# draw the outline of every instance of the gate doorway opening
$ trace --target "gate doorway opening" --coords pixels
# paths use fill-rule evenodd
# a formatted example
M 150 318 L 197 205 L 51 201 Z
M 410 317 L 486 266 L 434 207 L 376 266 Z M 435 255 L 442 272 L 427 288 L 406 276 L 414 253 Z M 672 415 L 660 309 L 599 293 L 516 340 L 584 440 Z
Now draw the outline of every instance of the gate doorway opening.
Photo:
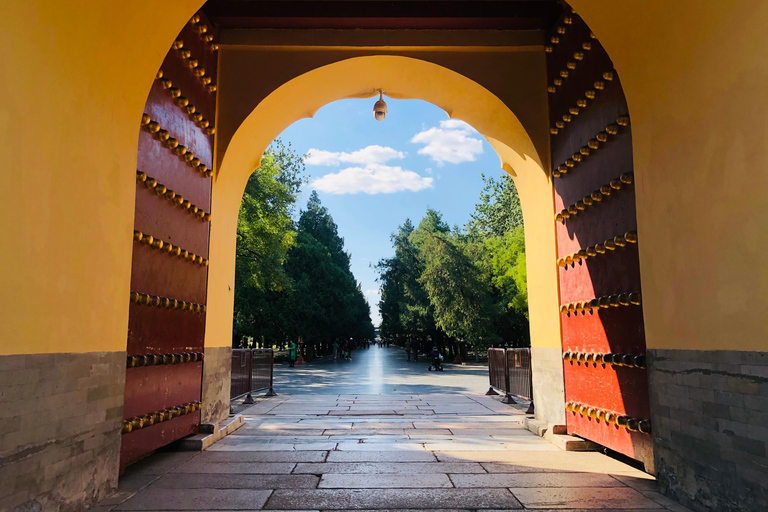
M 284 47 L 242 40 L 228 48 L 225 42 L 213 49 L 205 20 L 198 14 L 187 27 L 205 43 L 200 51 L 217 52 L 215 86 L 183 40 L 178 40 L 165 61 L 184 61 L 215 99 L 215 151 L 209 149 L 211 164 L 195 164 L 196 156 L 181 151 L 181 157 L 212 181 L 210 214 L 198 208 L 197 217 L 207 222 L 215 214 L 209 236 L 205 330 L 207 364 L 203 370 L 201 402 L 216 403 L 201 414 L 213 419 L 221 415 L 223 396 L 205 397 L 212 380 L 204 374 L 214 358 L 228 364 L 226 352 L 207 342 L 230 339 L 236 229 L 241 192 L 269 143 L 295 120 L 312 115 L 322 106 L 343 98 L 372 98 L 384 89 L 392 98 L 420 98 L 473 126 L 497 152 L 501 167 L 515 179 L 525 219 L 531 338 L 534 349 L 534 392 L 542 406 L 537 412 L 547 423 L 568 425 L 569 432 L 580 433 L 652 465 L 650 429 L 638 427 L 649 422 L 648 394 L 642 361 L 644 344 L 636 244 L 631 141 L 627 108 L 617 74 L 604 50 L 585 24 L 574 13 L 564 13 L 542 56 L 538 51 L 521 51 L 519 47 L 486 47 L 474 50 L 459 46 L 381 51 L 357 46 L 290 49 L 297 58 L 284 61 Z M 190 116 L 192 132 L 214 136 L 210 122 L 172 85 L 164 68 L 158 75 L 151 97 L 160 105 L 170 96 L 169 111 L 180 108 Z M 264 68 L 282 69 L 280 74 L 264 75 Z M 157 122 L 145 125 L 150 133 L 157 134 Z M 137 190 L 137 209 L 143 190 Z
M 338 372 L 339 386 L 349 389 L 368 373 L 358 367 L 363 355 L 380 378 L 358 393 L 405 391 L 404 386 L 386 384 L 411 365 L 427 372 L 435 346 L 451 373 L 481 374 L 479 385 L 459 387 L 466 393 L 485 393 L 488 373 L 473 364 L 474 371 L 455 364 L 485 362 L 488 346 L 529 347 L 523 225 L 519 198 L 512 180 L 498 166 L 498 157 L 481 135 L 463 121 L 447 119 L 444 111 L 423 101 L 387 99 L 390 114 L 382 124 L 373 120 L 371 100 L 346 100 L 325 106 L 314 117 L 291 125 L 270 148 L 259 169 L 250 177 L 239 214 L 235 284 L 233 347 L 276 349 L 278 363 L 289 365 L 292 341 L 300 361 L 288 371 L 278 364 L 276 376 L 284 388 L 288 373 L 313 375 L 317 369 L 300 366 L 324 357 L 338 362 L 321 365 L 328 372 Z M 370 345 L 397 348 L 403 357 L 367 357 Z M 256 258 L 262 247 L 274 247 L 277 240 L 288 241 L 271 259 Z M 322 392 L 334 383 L 330 373 L 324 381 L 311 383 L 303 392 Z M 440 392 L 436 373 L 432 385 L 420 392 Z M 462 294 L 451 284 L 460 280 L 467 293 Z M 294 173 L 309 179 L 303 185 Z M 281 230 L 267 231 L 266 227 L 279 225 Z M 280 203 L 285 209 L 265 207 Z M 273 200 L 266 196 L 277 189 Z M 325 246 L 326 252 L 310 249 Z

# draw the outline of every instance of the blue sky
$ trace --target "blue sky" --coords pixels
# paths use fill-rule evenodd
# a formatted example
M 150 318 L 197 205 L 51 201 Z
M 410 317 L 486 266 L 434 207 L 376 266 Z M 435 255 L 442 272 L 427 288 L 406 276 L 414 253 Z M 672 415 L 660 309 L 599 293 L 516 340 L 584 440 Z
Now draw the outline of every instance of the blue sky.
M 379 285 L 376 281 L 377 274 L 372 265 L 394 253 L 389 237 L 407 217 L 417 225 L 428 207 L 439 210 L 449 225 L 465 226 L 482 189 L 481 173 L 496 176 L 501 174 L 498 157 L 482 136 L 463 122 L 451 120 L 442 109 L 421 100 L 393 100 L 385 97 L 388 107 L 387 119 L 380 122 L 374 119 L 372 111 L 375 99 L 338 101 L 325 106 L 313 118 L 298 121 L 281 133 L 280 138 L 300 154 L 308 155 L 305 160 L 309 181 L 298 201 L 299 207 L 304 206 L 311 191 L 315 189 L 337 224 L 351 258 L 352 271 L 362 286 L 371 307 L 374 324 L 381 322 L 377 307 Z

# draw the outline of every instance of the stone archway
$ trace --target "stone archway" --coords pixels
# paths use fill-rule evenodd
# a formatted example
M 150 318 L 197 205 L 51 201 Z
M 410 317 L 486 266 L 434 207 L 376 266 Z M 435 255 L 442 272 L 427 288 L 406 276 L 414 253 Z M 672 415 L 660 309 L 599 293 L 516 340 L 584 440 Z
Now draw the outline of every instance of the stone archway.
M 220 161 L 213 190 L 213 207 L 218 219 L 212 224 L 208 303 L 209 318 L 206 328 L 206 340 L 229 340 L 233 304 L 234 262 L 234 237 L 240 199 L 248 176 L 256 167 L 263 151 L 280 132 L 297 119 L 311 116 L 323 105 L 339 99 L 373 97 L 375 89 L 381 88 L 391 97 L 422 99 L 443 108 L 451 117 L 467 121 L 486 138 L 499 155 L 501 167 L 512 175 L 520 194 L 526 228 L 526 248 L 528 269 L 531 336 L 534 346 L 559 350 L 560 340 L 556 275 L 550 266 L 554 253 L 554 233 L 551 226 L 552 194 L 547 162 L 548 149 L 541 137 L 536 137 L 542 147 L 537 147 L 519 119 L 501 99 L 480 84 L 453 70 L 423 59 L 394 55 L 369 55 L 344 59 L 310 70 L 278 85 L 249 112 L 239 112 L 227 120 L 220 109 L 218 153 Z M 554 423 L 563 422 L 560 417 L 546 418 L 547 402 L 562 415 L 562 386 L 554 385 L 555 393 L 539 397 L 543 420 Z M 245 99 L 236 95 L 218 104 L 247 103 Z M 222 81 L 226 76 L 226 57 L 222 62 Z M 540 133 L 544 126 L 536 126 Z M 226 91 L 226 80 L 221 86 Z

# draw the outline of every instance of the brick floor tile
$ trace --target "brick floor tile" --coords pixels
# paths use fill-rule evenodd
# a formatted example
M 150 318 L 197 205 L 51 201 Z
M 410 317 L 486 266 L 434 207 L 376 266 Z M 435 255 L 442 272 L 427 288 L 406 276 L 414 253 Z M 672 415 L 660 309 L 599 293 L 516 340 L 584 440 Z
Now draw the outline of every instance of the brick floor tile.
M 328 454 L 327 462 L 434 462 L 435 458 L 432 453 L 425 451 L 333 451 Z
M 608 475 L 591 473 L 575 473 L 551 472 L 549 473 L 508 473 L 486 474 L 451 474 L 450 477 L 455 487 L 462 488 L 509 487 L 521 488 L 540 487 L 545 488 L 550 487 L 554 488 L 559 487 L 624 487 L 624 484 Z
M 319 489 L 315 490 L 275 490 L 265 508 L 278 509 L 295 509 L 310 504 L 322 510 L 351 509 L 423 509 L 448 508 L 458 503 L 467 508 L 473 509 L 480 508 L 515 509 L 523 508 L 510 492 L 505 489 L 378 489 L 374 492 L 366 489 Z
M 248 510 L 261 509 L 273 491 L 263 490 L 237 489 L 170 489 L 158 488 L 156 489 L 149 489 L 139 493 L 119 506 L 114 510 L 123 511 L 150 511 L 223 510 Z
M 407 440 L 411 442 L 407 442 L 387 444 L 386 446 L 382 446 L 382 443 L 377 443 L 343 442 L 339 442 L 337 445 L 337 451 L 380 451 L 389 450 L 393 452 L 402 452 L 425 451 L 423 443 Z
M 607 508 L 628 509 L 648 509 L 659 508 L 658 504 L 633 489 L 626 487 L 611 487 L 609 488 L 511 488 L 510 490 L 521 503 L 527 508 L 543 508 L 598 509 L 603 510 Z
M 393 489 L 414 488 L 421 489 L 450 488 L 454 487 L 446 474 L 421 474 L 416 478 L 412 475 L 380 474 L 324 474 L 317 487 L 329 489 Z
M 240 474 L 244 475 L 251 474 L 284 475 L 289 475 L 297 464 L 292 462 L 202 462 L 194 461 L 174 469 L 171 474 Z
M 262 462 L 266 463 L 289 462 L 324 462 L 328 454 L 328 451 L 308 451 L 260 452 L 218 452 L 206 450 L 198 455 L 194 462 L 197 463 L 220 462 L 225 463 L 230 462 L 234 463 L 241 462 Z
M 298 463 L 292 473 L 297 474 L 395 474 L 412 475 L 436 473 L 452 473 L 456 474 L 469 473 L 485 473 L 484 467 L 477 463 L 449 463 L 427 462 L 367 462 L 345 463 L 332 463 Z
M 175 489 L 179 488 L 198 489 L 298 489 L 304 488 L 309 489 L 316 488 L 320 479 L 315 475 L 269 474 L 234 474 L 188 473 L 186 474 L 170 474 L 160 478 L 151 485 L 150 489 L 162 488 Z

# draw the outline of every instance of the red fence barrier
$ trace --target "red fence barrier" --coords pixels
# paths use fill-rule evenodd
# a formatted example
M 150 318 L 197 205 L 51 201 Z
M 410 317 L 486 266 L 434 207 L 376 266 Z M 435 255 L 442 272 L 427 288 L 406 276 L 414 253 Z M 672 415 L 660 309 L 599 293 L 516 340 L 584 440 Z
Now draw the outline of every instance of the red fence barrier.
M 247 395 L 245 403 L 253 403 L 251 393 L 260 391 L 268 390 L 267 396 L 275 396 L 273 385 L 274 349 L 233 349 L 232 354 L 230 400 Z
M 492 348 L 488 350 L 490 388 L 488 394 L 497 394 L 493 389 L 495 388 L 505 392 L 505 397 L 501 402 L 511 404 L 516 403 L 512 395 L 532 401 L 526 414 L 533 414 L 534 410 L 532 387 L 531 356 L 529 348 L 498 349 Z

